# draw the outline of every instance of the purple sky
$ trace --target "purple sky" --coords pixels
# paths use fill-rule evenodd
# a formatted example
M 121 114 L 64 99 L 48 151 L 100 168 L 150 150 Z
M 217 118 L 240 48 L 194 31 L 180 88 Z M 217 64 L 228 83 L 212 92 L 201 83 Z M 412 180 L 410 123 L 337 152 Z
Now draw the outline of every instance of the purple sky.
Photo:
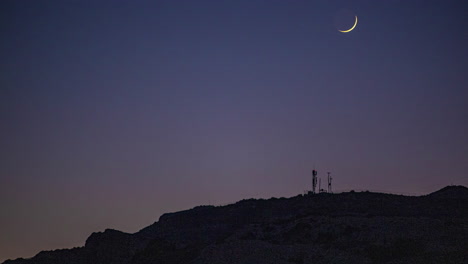
M 310 188 L 310 172 L 314 165 L 323 179 L 327 170 L 333 173 L 335 190 L 364 189 L 424 195 L 450 184 L 468 185 L 468 50 L 466 1 L 415 0 L 323 1 L 290 0 L 202 1 L 23 1 L 3 0 L 0 6 L 0 259 L 30 257 L 41 250 L 81 246 L 92 232 L 112 228 L 132 233 L 156 221 L 162 213 L 180 210 L 203 204 L 221 204 L 251 197 L 294 196 Z M 354 22 L 339 16 L 351 12 L 359 17 L 356 29 L 347 34 L 339 33 L 336 27 Z

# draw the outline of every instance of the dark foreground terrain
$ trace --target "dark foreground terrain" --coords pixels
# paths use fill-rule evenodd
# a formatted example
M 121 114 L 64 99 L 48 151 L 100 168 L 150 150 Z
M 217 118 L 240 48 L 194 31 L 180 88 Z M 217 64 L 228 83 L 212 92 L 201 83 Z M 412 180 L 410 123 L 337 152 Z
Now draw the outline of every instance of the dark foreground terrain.
M 352 192 L 337 194 L 318 194 L 266 200 L 245 200 L 222 207 L 202 206 L 184 211 L 162 215 L 158 221 L 136 233 L 130 234 L 108 229 L 103 232 L 94 233 L 88 238 L 84 247 L 41 252 L 31 259 L 8 260 L 3 264 L 56 264 L 108 264 L 127 263 L 132 264 L 155 263 L 213 264 L 220 263 L 257 264 L 268 263 L 277 264 L 324 263 L 468 263 L 468 188 L 461 186 L 450 186 L 428 195 L 415 197 L 365 192 Z

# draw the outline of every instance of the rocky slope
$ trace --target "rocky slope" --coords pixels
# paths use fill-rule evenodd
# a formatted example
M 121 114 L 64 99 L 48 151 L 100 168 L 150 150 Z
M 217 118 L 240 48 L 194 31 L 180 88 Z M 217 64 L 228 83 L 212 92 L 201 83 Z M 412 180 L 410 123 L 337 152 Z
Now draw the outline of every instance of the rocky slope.
M 130 234 L 108 229 L 103 232 L 94 233 L 88 238 L 84 247 L 70 249 L 41 252 L 31 259 L 8 260 L 3 264 L 53 264 L 57 263 L 98 264 L 190 263 L 194 264 L 209 263 L 257 263 L 295 264 L 304 263 L 468 263 L 468 188 L 461 186 L 450 186 L 425 196 L 414 197 L 366 192 L 353 192 L 334 194 L 301 195 L 290 198 L 259 200 L 251 199 L 220 207 L 200 206 L 189 210 L 162 215 L 158 221 L 136 233 Z

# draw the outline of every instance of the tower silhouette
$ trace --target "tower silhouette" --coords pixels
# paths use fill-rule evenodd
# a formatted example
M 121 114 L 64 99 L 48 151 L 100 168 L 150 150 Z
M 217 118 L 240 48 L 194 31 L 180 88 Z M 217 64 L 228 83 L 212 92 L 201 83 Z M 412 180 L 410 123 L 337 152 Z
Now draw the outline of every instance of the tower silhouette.
M 316 194 L 314 193 L 316 193 L 317 181 L 317 172 L 314 168 L 312 171 L 312 193 Z

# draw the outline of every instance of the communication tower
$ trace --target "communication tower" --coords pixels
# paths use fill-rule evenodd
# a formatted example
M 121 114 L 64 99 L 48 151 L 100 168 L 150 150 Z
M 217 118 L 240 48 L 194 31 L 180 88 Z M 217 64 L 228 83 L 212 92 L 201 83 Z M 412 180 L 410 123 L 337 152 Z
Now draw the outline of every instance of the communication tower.
M 328 187 L 328 193 L 332 193 L 332 177 L 329 175 L 332 173 L 328 172 L 327 171 Z
M 314 194 L 316 193 L 317 181 L 317 172 L 314 168 L 314 170 L 312 170 L 312 193 Z

